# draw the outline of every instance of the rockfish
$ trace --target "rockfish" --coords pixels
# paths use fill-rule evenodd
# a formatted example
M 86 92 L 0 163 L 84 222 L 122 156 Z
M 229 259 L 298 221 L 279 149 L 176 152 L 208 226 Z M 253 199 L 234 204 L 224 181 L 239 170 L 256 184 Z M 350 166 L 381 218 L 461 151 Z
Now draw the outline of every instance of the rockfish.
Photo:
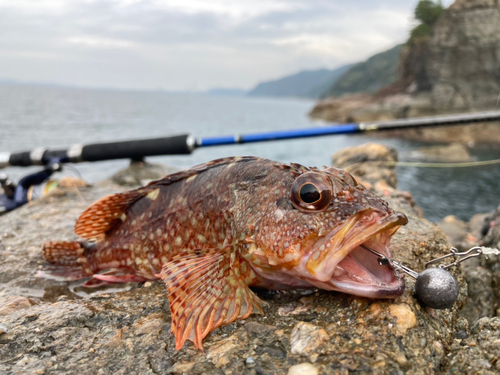
M 97 201 L 80 216 L 74 230 L 84 240 L 73 242 L 50 242 L 43 245 L 43 256 L 53 265 L 40 272 L 42 277 L 72 280 L 93 276 L 87 286 L 162 278 L 167 289 L 177 350 L 181 348 L 187 339 L 193 341 L 196 348 L 202 349 L 202 340 L 209 332 L 222 325 L 247 317 L 254 311 L 262 313 L 264 304 L 249 287 L 260 287 L 272 289 L 315 288 L 338 291 L 369 298 L 395 298 L 404 292 L 404 281 L 389 268 L 380 266 L 375 255 L 359 247 L 363 244 L 390 258 L 389 242 L 395 231 L 407 222 L 406 216 L 393 211 L 387 203 L 369 191 L 345 171 L 331 167 L 307 168 L 298 164 L 286 164 L 256 157 L 232 157 L 212 161 L 168 176 L 132 191 L 107 196 Z

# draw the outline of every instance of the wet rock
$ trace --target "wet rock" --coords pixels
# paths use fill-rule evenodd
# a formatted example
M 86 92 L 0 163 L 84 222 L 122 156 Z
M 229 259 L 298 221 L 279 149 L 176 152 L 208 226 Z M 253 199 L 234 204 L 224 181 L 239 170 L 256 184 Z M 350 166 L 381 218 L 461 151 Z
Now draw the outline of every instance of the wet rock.
M 215 345 L 210 348 L 207 353 L 207 358 L 212 361 L 213 364 L 218 368 L 230 363 L 230 357 L 227 353 L 238 347 L 238 336 L 234 335 L 226 339 L 220 341 Z
M 448 215 L 436 224 L 443 232 L 447 237 L 450 243 L 457 247 L 466 239 L 469 231 L 468 225 L 463 221 L 452 215 Z
M 500 363 L 499 359 L 500 349 L 500 317 L 489 318 L 485 317 L 480 319 L 471 329 L 471 335 L 467 338 L 454 340 L 449 352 L 448 359 L 449 363 L 447 367 L 449 374 L 458 373 L 479 374 L 491 375 L 500 373 Z
M 468 267 L 465 272 L 465 277 L 467 284 L 467 288 L 468 298 L 463 310 L 461 311 L 459 315 L 466 318 L 471 325 L 476 322 L 479 318 L 486 317 L 493 317 L 495 310 L 495 301 L 492 280 L 493 282 L 493 276 L 491 272 L 483 267 L 477 265 L 473 267 Z
M 172 167 L 168 167 L 161 164 L 155 164 L 144 161 L 132 161 L 128 167 L 114 174 L 111 178 L 112 182 L 119 185 L 132 187 L 135 186 L 144 185 L 153 180 L 159 179 L 169 174 L 174 173 L 179 171 L 179 169 Z
M 367 182 L 373 185 L 377 185 L 375 188 L 379 190 L 390 188 L 396 188 L 397 182 L 397 178 L 395 172 L 395 165 L 390 164 L 397 162 L 398 158 L 397 151 L 393 148 L 374 143 L 368 143 L 359 146 L 343 149 L 335 153 L 332 157 L 332 165 L 346 170 L 353 175 L 362 179 L 365 184 Z
M 476 258 L 467 265 L 473 275 L 477 276 L 478 281 L 474 284 L 477 292 L 486 298 L 491 296 L 487 304 L 493 304 L 494 315 L 500 315 L 500 256 L 491 256 L 487 258 L 483 257 Z M 500 207 L 498 207 L 495 212 L 489 214 L 479 215 L 476 217 L 475 232 L 479 235 L 486 233 L 478 242 L 479 244 L 495 248 L 500 248 Z M 484 291 L 481 291 L 481 282 L 486 282 L 482 286 Z M 487 283 L 491 274 L 491 284 Z M 480 270 L 478 267 L 482 267 L 485 271 Z M 471 220 L 471 226 L 475 222 Z M 481 305 L 485 305 L 484 301 Z
M 254 321 L 250 321 L 245 323 L 244 328 L 249 335 L 262 335 L 267 334 L 276 329 L 276 327 L 269 325 L 259 323 Z
M 470 154 L 467 146 L 461 143 L 454 143 L 447 145 L 442 145 L 419 148 L 402 156 L 402 159 L 410 161 L 439 162 L 448 162 L 453 163 L 468 162 L 473 160 Z
M 190 362 L 180 362 L 182 363 L 177 363 L 168 371 L 176 374 L 185 374 L 183 373 L 189 374 L 190 372 L 193 368 L 195 364 L 196 363 Z
M 15 311 L 31 307 L 33 303 L 26 297 L 14 296 L 4 298 L 0 298 L 0 315 L 8 315 Z
M 493 216 L 494 216 L 494 212 L 490 212 L 486 213 L 482 213 L 473 215 L 469 220 L 468 225 L 471 237 L 471 241 L 477 244 L 482 238 L 486 236 L 490 229 Z
M 324 342 L 329 339 L 327 332 L 323 329 L 312 324 L 304 322 L 299 322 L 292 330 L 290 342 L 291 342 L 291 353 L 304 355 L 311 354 Z

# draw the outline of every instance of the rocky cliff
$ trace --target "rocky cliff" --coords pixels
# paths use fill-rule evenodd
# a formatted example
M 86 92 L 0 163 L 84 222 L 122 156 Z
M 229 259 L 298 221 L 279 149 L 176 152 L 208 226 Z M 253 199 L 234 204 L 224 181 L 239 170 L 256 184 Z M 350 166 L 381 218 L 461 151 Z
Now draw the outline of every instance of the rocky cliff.
M 456 0 L 438 19 L 429 38 L 415 43 L 407 43 L 401 50 L 399 65 L 399 79 L 397 83 L 362 101 L 356 98 L 357 104 L 353 107 L 351 97 L 321 101 L 311 112 L 311 117 L 332 121 L 344 122 L 348 120 L 359 121 L 372 121 L 398 118 L 475 111 L 490 109 L 498 109 L 497 103 L 500 92 L 500 0 Z M 492 132 L 497 135 L 485 137 L 474 130 L 461 127 L 446 132 L 444 138 L 430 129 L 406 132 L 405 136 L 420 140 L 451 141 L 493 142 L 498 143 L 500 139 L 496 124 L 493 129 L 489 126 L 484 127 L 485 131 Z M 477 139 L 468 135 L 478 133 Z M 463 137 L 462 131 L 468 133 L 467 137 Z
M 429 90 L 431 95 L 433 108 L 438 111 L 449 110 L 469 110 L 495 107 L 500 90 L 500 2 L 496 0 L 457 0 L 438 20 L 424 53 L 423 74 L 417 75 L 414 82 L 417 90 Z

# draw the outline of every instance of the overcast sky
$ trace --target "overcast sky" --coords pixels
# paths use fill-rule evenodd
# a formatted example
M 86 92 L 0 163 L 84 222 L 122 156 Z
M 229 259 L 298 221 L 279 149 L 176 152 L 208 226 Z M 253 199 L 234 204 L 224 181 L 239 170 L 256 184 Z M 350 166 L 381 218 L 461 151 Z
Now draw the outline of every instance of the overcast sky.
M 0 0 L 0 79 L 8 79 L 96 87 L 180 90 L 203 90 L 215 87 L 251 88 L 261 81 L 278 78 L 305 69 L 334 68 L 347 63 L 361 61 L 375 53 L 380 52 L 406 40 L 409 30 L 414 24 L 412 13 L 418 0 L 143 0 Z M 442 2 L 448 6 L 452 0 Z

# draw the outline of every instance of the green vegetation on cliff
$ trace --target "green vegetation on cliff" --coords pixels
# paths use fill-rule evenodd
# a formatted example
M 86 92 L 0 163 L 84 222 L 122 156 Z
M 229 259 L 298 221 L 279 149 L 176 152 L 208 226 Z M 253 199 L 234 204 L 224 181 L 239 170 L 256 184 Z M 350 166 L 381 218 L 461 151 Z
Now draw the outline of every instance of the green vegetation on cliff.
M 432 31 L 434 25 L 444 10 L 441 1 L 436 2 L 429 0 L 420 0 L 416 7 L 414 12 L 414 16 L 416 20 L 421 22 L 411 30 L 409 38 L 407 42 L 409 44 L 414 44 L 420 40 L 425 39 L 429 37 Z
M 344 94 L 362 92 L 375 92 L 384 86 L 389 85 L 395 82 L 398 68 L 398 61 L 401 44 L 391 49 L 373 56 L 364 62 L 356 64 L 351 68 L 327 91 L 321 97 L 333 97 L 340 96 Z

